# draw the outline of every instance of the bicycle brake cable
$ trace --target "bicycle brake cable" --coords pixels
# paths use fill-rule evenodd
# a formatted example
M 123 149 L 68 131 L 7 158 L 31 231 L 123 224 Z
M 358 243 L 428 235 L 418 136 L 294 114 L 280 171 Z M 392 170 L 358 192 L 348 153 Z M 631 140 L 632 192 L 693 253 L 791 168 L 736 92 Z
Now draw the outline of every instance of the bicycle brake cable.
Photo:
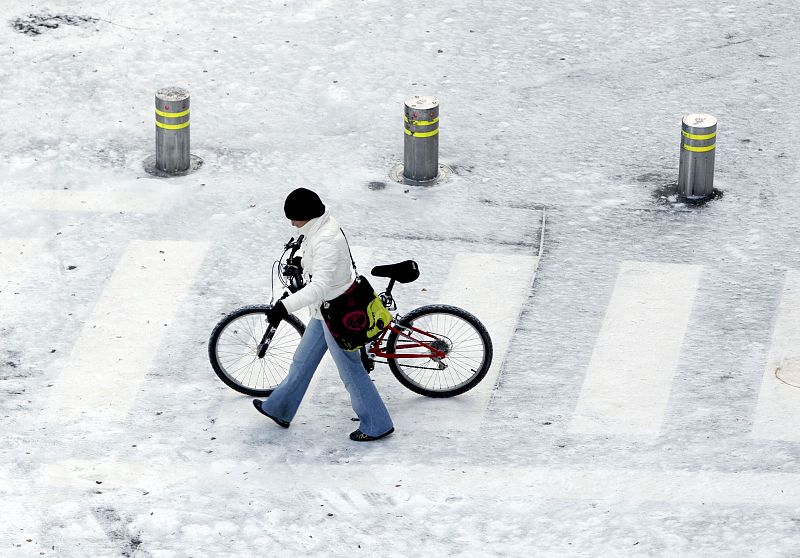
M 283 252 L 279 259 L 273 262 L 271 274 L 271 291 L 270 306 L 274 303 L 275 298 L 274 287 L 274 281 L 276 274 L 278 277 L 280 282 L 283 287 L 288 287 L 288 283 L 284 279 L 283 275 L 281 272 L 280 265 L 289 249 L 290 248 L 286 247 Z M 276 271 L 276 266 L 278 266 L 277 274 Z
M 275 268 L 279 263 L 279 261 L 274 261 L 272 265 L 271 276 L 271 295 L 269 303 L 271 305 L 273 305 L 274 299 L 274 283 L 276 272 Z

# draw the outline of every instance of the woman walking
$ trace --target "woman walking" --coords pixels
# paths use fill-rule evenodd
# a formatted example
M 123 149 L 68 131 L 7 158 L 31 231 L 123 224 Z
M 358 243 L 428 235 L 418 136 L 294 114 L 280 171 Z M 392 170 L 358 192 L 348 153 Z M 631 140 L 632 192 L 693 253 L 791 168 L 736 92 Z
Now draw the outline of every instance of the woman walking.
M 338 223 L 328 212 L 317 194 L 305 188 L 298 188 L 288 195 L 284 204 L 285 215 L 304 237 L 302 259 L 304 287 L 274 305 L 267 316 L 270 325 L 277 326 L 287 315 L 305 307 L 310 307 L 311 318 L 296 350 L 287 376 L 265 401 L 255 399 L 253 403 L 257 410 L 284 428 L 288 428 L 295 415 L 318 365 L 326 351 L 330 351 L 341 378 L 350 396 L 352 407 L 360 421 L 360 428 L 350 434 L 350 439 L 356 441 L 373 441 L 390 435 L 394 430 L 390 416 L 378 392 L 362 364 L 359 351 L 344 351 L 336 342 L 322 319 L 320 307 L 324 301 L 332 300 L 346 291 L 355 280 L 355 276 L 347 243 Z

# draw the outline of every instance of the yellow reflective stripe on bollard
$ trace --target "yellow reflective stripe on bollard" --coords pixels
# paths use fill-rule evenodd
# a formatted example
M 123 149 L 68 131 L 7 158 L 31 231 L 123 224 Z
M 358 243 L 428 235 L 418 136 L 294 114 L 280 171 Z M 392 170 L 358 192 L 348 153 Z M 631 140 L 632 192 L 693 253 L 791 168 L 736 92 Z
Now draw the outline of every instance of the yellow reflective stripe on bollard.
M 156 125 L 161 128 L 171 130 L 175 130 L 182 129 L 189 126 L 189 121 L 179 124 L 166 124 L 156 121 Z
M 189 114 L 190 110 L 188 109 L 181 112 L 174 113 L 170 112 L 164 112 L 158 109 L 155 109 L 156 114 L 163 117 L 172 118 L 176 118 L 185 116 Z
M 690 146 L 685 144 L 681 144 L 683 148 L 689 151 L 696 152 L 707 152 L 712 150 L 715 149 L 715 145 L 713 145 L 701 147 Z
M 404 118 L 405 122 L 409 123 L 409 121 L 411 125 L 418 126 L 426 126 L 438 123 L 439 121 L 439 117 L 437 117 L 433 120 L 429 121 L 420 121 L 416 120 L 410 121 L 409 120 L 407 116 L 404 116 Z
M 715 132 L 709 134 L 701 135 L 691 134 L 686 132 L 682 130 L 682 135 L 687 138 L 694 140 L 707 140 L 713 138 L 717 135 Z
M 405 131 L 404 129 L 406 135 L 409 135 L 415 137 L 430 137 L 438 134 L 439 133 L 439 129 L 434 130 L 429 132 L 412 132 L 406 128 Z
M 166 118 L 180 118 L 188 115 L 190 111 L 189 109 L 179 112 L 165 112 L 160 110 L 156 108 L 155 111 L 156 115 Z M 175 130 L 182 129 L 189 126 L 189 120 L 183 123 L 175 124 L 168 124 L 160 122 L 156 119 L 155 123 L 159 127 L 165 129 L 171 130 Z

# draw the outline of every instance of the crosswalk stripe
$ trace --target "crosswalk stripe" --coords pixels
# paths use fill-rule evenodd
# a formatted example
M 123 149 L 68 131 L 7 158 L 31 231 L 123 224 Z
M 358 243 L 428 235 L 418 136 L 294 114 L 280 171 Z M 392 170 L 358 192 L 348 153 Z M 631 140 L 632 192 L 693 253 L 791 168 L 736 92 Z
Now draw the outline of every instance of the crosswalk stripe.
M 0 238 L 0 270 L 2 270 L 2 279 L 0 279 L 0 322 L 7 319 L 12 309 L 16 306 L 18 296 L 16 293 L 24 292 L 26 279 L 35 260 L 43 251 L 45 243 L 44 239 L 30 238 Z
M 627 261 L 622 263 L 591 359 L 569 431 L 578 433 L 657 434 L 660 429 L 701 272 L 703 266 Z
M 10 209 L 29 210 L 88 212 L 118 212 L 157 213 L 163 205 L 164 195 L 156 192 L 140 191 L 133 192 L 113 191 L 57 190 L 25 190 L 5 192 L 3 196 L 3 206 Z
M 156 354 L 162 338 L 170 331 L 168 325 L 175 314 L 183 294 L 188 290 L 207 251 L 208 243 L 176 241 L 131 241 L 94 308 L 73 349 L 68 366 L 57 378 L 47 415 L 56 418 L 96 412 L 111 420 L 124 418 L 131 406 Z
M 778 308 L 773 335 L 754 416 L 752 435 L 756 438 L 775 440 L 800 441 L 800 381 L 800 271 L 789 271 L 786 275 L 781 300 Z
M 389 493 L 393 496 L 423 494 L 429 497 L 444 493 L 476 498 L 539 498 L 587 501 L 610 500 L 614 501 L 713 504 L 742 504 L 797 507 L 800 503 L 800 475 L 791 473 L 755 472 L 732 473 L 709 471 L 613 469 L 576 470 L 490 465 L 448 465 L 399 463 L 339 464 L 270 463 L 236 462 L 226 459 L 199 464 L 184 463 L 65 460 L 42 464 L 35 473 L 37 482 L 47 486 L 84 488 L 89 481 L 100 480 L 107 489 L 143 488 L 152 491 L 165 487 L 180 486 L 192 491 L 210 485 L 226 491 L 242 489 L 241 473 L 262 466 L 268 469 L 269 475 L 249 475 L 246 488 L 248 494 L 266 489 L 295 498 L 304 491 L 330 491 L 332 487 L 347 493 Z
M 461 307 L 474 315 L 486 326 L 493 343 L 494 357 L 486 377 L 472 390 L 453 398 L 420 400 L 420 396 L 406 390 L 391 410 L 396 424 L 402 424 L 404 428 L 431 429 L 446 431 L 477 431 L 488 406 L 511 340 L 517 325 L 520 313 L 529 295 L 539 261 L 538 256 L 486 253 L 464 253 L 456 254 L 450 268 L 448 277 L 436 302 Z M 498 293 L 497 276 L 500 271 L 504 272 L 502 292 Z
M 427 429 L 447 429 L 451 431 L 477 431 L 486 410 L 517 323 L 520 312 L 527 299 L 539 259 L 535 256 L 465 253 L 455 255 L 448 277 L 437 302 L 459 306 L 476 315 L 486 326 L 492 339 L 494 350 L 493 362 L 484 380 L 472 390 L 455 398 L 441 399 L 425 398 L 395 384 L 387 370 L 372 372 L 380 377 L 379 390 L 385 398 L 390 393 L 400 394 L 387 403 L 394 422 L 404 428 Z M 223 403 L 218 422 L 220 428 L 249 425 L 253 422 L 251 409 L 245 407 L 240 398 L 232 397 Z M 494 276 L 489 270 L 513 269 L 516 273 L 504 283 L 503 304 L 496 304 Z M 364 247 L 353 247 L 353 255 L 362 274 L 371 269 L 371 250 Z M 309 400 L 320 380 L 321 374 L 317 371 L 304 400 Z M 311 406 L 300 406 L 298 418 Z M 374 288 L 379 289 L 384 285 L 373 282 Z M 339 382 L 338 376 L 324 380 Z

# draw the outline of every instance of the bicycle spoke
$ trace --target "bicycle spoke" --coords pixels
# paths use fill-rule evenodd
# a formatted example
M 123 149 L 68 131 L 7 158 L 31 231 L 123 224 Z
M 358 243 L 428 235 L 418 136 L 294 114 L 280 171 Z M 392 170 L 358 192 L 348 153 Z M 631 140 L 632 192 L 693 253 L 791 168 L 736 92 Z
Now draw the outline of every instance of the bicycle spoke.
M 262 359 L 258 357 L 258 347 L 267 330 L 266 312 L 260 309 L 255 309 L 234 318 L 224 326 L 217 336 L 214 351 L 216 362 L 222 374 L 235 384 L 251 390 L 270 390 L 275 388 L 285 377 L 302 334 L 293 324 L 286 322 L 279 326 Z
M 459 314 L 464 312 L 450 307 L 436 306 L 427 312 L 423 312 L 411 322 L 407 322 L 402 330 L 405 335 L 395 336 L 394 340 L 400 344 L 394 348 L 399 356 L 394 360 L 394 366 L 405 379 L 412 384 L 431 392 L 453 392 L 473 381 L 477 374 L 485 374 L 486 346 L 482 335 L 473 324 Z M 445 352 L 445 356 L 440 360 L 435 358 L 432 350 Z

